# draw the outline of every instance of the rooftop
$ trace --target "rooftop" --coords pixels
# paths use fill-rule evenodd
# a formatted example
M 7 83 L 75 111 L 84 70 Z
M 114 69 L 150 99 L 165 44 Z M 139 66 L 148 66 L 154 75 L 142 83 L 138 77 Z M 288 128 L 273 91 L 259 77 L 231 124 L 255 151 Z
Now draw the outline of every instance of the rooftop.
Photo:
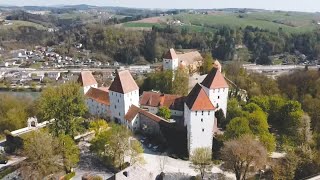
M 137 90 L 139 90 L 139 88 L 132 76 L 130 72 L 127 70 L 123 71 L 118 72 L 116 76 L 109 89 L 111 91 L 112 91 L 124 94 L 130 92 Z
M 224 77 L 220 71 L 216 68 L 214 67 L 209 73 L 206 77 L 201 84 L 206 87 L 210 89 L 227 88 L 229 87 Z
M 168 109 L 181 110 L 182 112 L 183 108 L 184 98 L 183 96 L 175 95 L 165 94 L 154 92 L 148 92 L 144 91 L 140 99 L 140 104 L 144 106 L 159 107 L 164 106 L 170 108 Z
M 83 86 L 89 86 L 93 85 L 98 84 L 94 77 L 95 76 L 93 76 L 91 71 L 82 71 L 79 76 L 78 80 L 77 81 Z
M 214 110 L 215 108 L 213 104 L 211 102 L 208 96 L 201 85 L 200 84 L 196 84 L 189 94 L 186 99 L 186 104 L 189 108 L 189 109 L 193 111 L 210 110 Z
M 109 94 L 108 90 L 107 90 L 104 88 L 93 88 L 91 87 L 87 93 L 85 95 L 86 97 L 94 100 L 102 104 L 109 105 L 110 105 Z
M 164 59 L 178 59 L 178 57 L 174 49 L 172 48 L 164 55 Z

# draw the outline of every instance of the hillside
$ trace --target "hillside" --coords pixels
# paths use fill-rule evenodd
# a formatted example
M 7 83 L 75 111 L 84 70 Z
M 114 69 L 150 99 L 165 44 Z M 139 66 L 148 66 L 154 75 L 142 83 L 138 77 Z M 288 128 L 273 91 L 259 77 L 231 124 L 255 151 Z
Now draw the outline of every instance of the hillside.
M 171 22 L 175 20 L 178 20 L 182 23 L 177 26 L 186 27 L 190 27 L 194 30 L 198 31 L 204 28 L 210 29 L 214 29 L 223 26 L 234 27 L 234 28 L 250 26 L 256 27 L 272 31 L 278 31 L 279 28 L 286 32 L 293 33 L 298 33 L 309 32 L 317 28 L 318 24 L 317 24 L 320 20 L 320 15 L 315 13 L 290 12 L 270 11 L 262 11 L 242 13 L 235 12 L 219 11 L 211 11 L 204 14 L 200 14 L 182 13 L 175 15 L 170 15 L 163 17 L 159 18 L 163 21 L 153 22 L 143 21 L 129 22 L 124 24 L 124 27 L 147 27 L 151 28 L 155 23 L 160 24 L 166 24 L 166 22 Z

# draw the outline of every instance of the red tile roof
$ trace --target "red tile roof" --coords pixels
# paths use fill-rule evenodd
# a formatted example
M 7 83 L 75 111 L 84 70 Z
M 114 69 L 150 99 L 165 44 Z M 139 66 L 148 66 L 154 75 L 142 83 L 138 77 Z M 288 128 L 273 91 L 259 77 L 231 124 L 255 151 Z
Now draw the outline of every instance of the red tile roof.
M 174 95 L 158 93 L 154 92 L 143 92 L 143 93 L 140 99 L 140 104 L 144 106 L 158 107 L 165 106 L 171 109 L 176 110 L 183 110 L 183 103 L 184 105 L 183 97 L 178 95 Z
M 200 84 L 196 84 L 189 94 L 186 99 L 186 104 L 189 108 L 189 109 L 193 111 L 210 110 L 214 110 L 215 108 L 213 104 L 211 102 L 208 96 L 201 85 Z
M 93 85 L 98 84 L 94 77 L 95 76 L 93 76 L 91 71 L 82 71 L 79 76 L 78 80 L 77 80 L 81 85 L 82 86 L 89 86 Z
M 92 99 L 102 104 L 109 105 L 110 105 L 109 94 L 109 92 L 105 90 L 98 88 L 100 89 L 96 88 L 92 88 L 92 86 L 87 93 L 86 92 L 85 97 Z
M 110 91 L 112 91 L 124 94 L 130 92 L 134 91 L 139 89 L 138 85 L 136 83 L 131 74 L 128 70 L 123 71 L 119 72 L 118 72 L 114 80 L 109 88 Z
M 134 105 L 131 105 L 131 106 L 128 111 L 126 115 L 125 114 L 125 119 L 130 122 L 133 120 L 136 115 L 140 113 L 141 114 L 145 116 L 154 121 L 158 122 L 162 121 L 166 121 L 166 120 L 158 116 L 148 112 Z
M 197 62 L 201 63 L 203 59 L 203 58 L 199 52 L 197 51 L 193 51 L 191 52 L 184 53 L 180 54 L 177 54 L 177 55 L 179 59 L 179 63 L 184 65 L 188 66 L 195 63 L 196 62 Z
M 206 87 L 210 89 L 227 88 L 229 87 L 224 77 L 220 71 L 216 68 L 212 68 L 212 69 L 206 77 L 201 84 Z
M 178 59 L 178 57 L 174 49 L 172 48 L 164 55 L 164 59 Z

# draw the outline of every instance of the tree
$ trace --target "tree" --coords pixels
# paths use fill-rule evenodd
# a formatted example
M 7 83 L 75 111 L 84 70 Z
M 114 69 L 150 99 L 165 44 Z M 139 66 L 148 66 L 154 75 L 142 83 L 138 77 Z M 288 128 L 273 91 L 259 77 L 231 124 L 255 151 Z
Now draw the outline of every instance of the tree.
M 99 134 L 92 140 L 90 149 L 101 157 L 106 158 L 108 163 L 114 166 L 114 167 L 122 169 L 124 164 L 125 156 L 130 155 L 131 160 L 135 161 L 139 160 L 138 154 L 141 152 L 140 146 L 142 145 L 134 144 L 130 145 L 130 140 L 131 133 L 126 127 L 119 125 L 115 124 L 111 124 L 109 129 L 110 130 L 104 131 Z
M 80 153 L 79 149 L 72 138 L 68 135 L 61 134 L 58 138 L 59 142 L 59 149 L 60 153 L 62 156 L 64 167 L 66 173 L 70 173 L 72 168 L 79 162 L 79 159 Z
M 57 163 L 58 161 L 58 157 L 54 149 L 56 148 L 56 142 L 52 136 L 48 132 L 44 131 L 34 131 L 29 133 L 28 133 L 24 139 L 24 143 L 22 153 L 27 159 L 22 162 L 21 171 L 22 175 L 24 179 L 42 179 L 46 176 L 58 170 L 59 166 Z
M 211 170 L 212 166 L 212 162 L 211 160 L 212 156 L 211 149 L 209 148 L 196 148 L 192 153 L 191 157 L 191 161 L 192 165 L 195 170 L 200 172 L 201 178 L 204 179 L 204 176 L 206 172 Z
M 211 54 L 207 53 L 204 55 L 203 64 L 201 68 L 201 73 L 204 74 L 208 74 L 211 70 L 213 68 L 213 64 L 214 62 Z
M 102 132 L 107 130 L 109 126 L 108 125 L 106 121 L 102 119 L 98 119 L 100 120 L 95 120 L 90 122 L 89 130 L 90 128 L 90 130 L 95 132 L 96 135 L 100 134 Z
M 79 125 L 79 118 L 84 114 L 86 110 L 86 106 L 84 100 L 84 98 L 80 90 L 80 86 L 77 84 L 72 82 L 61 85 L 57 87 L 49 87 L 42 92 L 40 98 L 39 102 L 40 114 L 43 120 L 48 120 L 55 119 L 51 126 L 51 130 L 55 136 L 57 136 L 62 133 L 68 135 L 72 137 L 76 134 L 77 128 Z
M 130 156 L 130 163 L 131 165 L 137 163 L 142 163 L 143 161 L 143 157 L 141 155 L 144 151 L 144 150 L 141 143 L 139 141 L 135 140 L 131 140 L 130 147 L 129 158 Z
M 225 136 L 227 139 L 231 139 L 238 138 L 243 135 L 246 134 L 252 134 L 252 131 L 250 130 L 249 123 L 248 119 L 243 117 L 240 117 L 232 119 L 230 123 L 228 124 L 226 129 Z
M 172 94 L 180 95 L 182 96 L 186 96 L 188 93 L 189 75 L 184 68 L 179 67 L 175 72 L 174 77 L 172 88 Z
M 169 108 L 164 106 L 162 107 L 160 107 L 158 112 L 157 115 L 164 118 L 164 119 L 168 120 L 171 116 L 171 112 Z
M 222 157 L 223 162 L 224 160 L 224 165 L 227 169 L 232 170 L 235 174 L 237 180 L 245 180 L 249 167 L 253 167 L 257 169 L 262 167 L 266 164 L 268 155 L 267 151 L 263 145 L 259 141 L 255 140 L 252 136 L 248 135 L 244 135 L 239 138 L 227 141 L 221 151 Z

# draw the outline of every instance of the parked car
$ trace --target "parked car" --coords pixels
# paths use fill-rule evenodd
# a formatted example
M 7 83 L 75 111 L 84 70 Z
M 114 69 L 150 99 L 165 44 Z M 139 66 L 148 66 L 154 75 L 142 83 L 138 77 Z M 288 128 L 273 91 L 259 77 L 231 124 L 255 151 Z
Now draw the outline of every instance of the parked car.
M 8 162 L 8 158 L 3 155 L 0 154 L 0 164 L 7 164 Z
M 157 152 L 159 147 L 160 146 L 156 145 L 152 147 L 152 151 L 156 152 L 156 150 Z

